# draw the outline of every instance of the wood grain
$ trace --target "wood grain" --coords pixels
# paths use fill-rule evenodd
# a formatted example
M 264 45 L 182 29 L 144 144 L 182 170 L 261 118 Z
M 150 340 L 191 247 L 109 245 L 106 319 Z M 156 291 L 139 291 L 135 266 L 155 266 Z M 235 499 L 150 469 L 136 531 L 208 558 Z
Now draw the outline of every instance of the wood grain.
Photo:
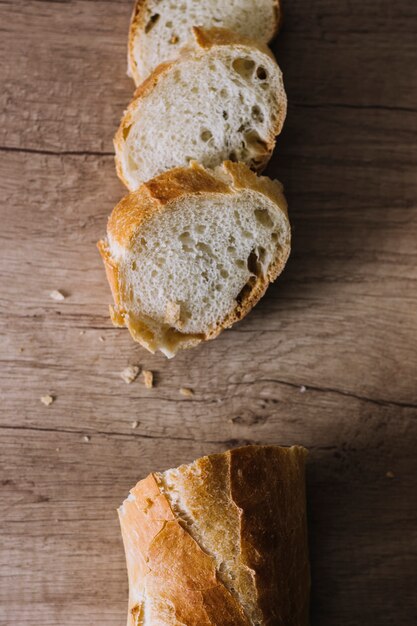
M 107 313 L 110 296 L 95 244 L 104 231 L 107 214 L 124 192 L 113 171 L 112 135 L 134 88 L 125 75 L 126 39 L 131 0 L 0 1 L 0 79 L 0 219 L 1 447 L 0 468 L 2 521 L 0 575 L 0 625 L 123 624 L 128 596 L 124 558 L 115 510 L 135 481 L 153 469 L 163 468 L 245 442 L 299 443 L 309 447 L 308 488 L 313 589 L 311 622 L 313 626 L 410 626 L 416 619 L 417 483 L 417 178 L 417 98 L 416 3 L 411 0 L 292 1 L 285 4 L 286 24 L 273 48 L 283 69 L 290 104 L 287 122 L 268 172 L 285 183 L 294 231 L 294 249 L 285 272 L 250 317 L 215 341 L 170 361 L 148 354 L 131 342 L 127 332 L 111 327 Z M 140 378 L 129 386 L 120 379 L 121 369 L 134 362 L 155 372 L 156 387 L 147 391 Z M 50 300 L 49 292 L 58 288 L 67 295 L 63 303 Z M 178 390 L 185 386 L 195 389 L 193 398 L 183 398 Z M 45 394 L 54 395 L 55 402 L 47 408 L 39 400 Z

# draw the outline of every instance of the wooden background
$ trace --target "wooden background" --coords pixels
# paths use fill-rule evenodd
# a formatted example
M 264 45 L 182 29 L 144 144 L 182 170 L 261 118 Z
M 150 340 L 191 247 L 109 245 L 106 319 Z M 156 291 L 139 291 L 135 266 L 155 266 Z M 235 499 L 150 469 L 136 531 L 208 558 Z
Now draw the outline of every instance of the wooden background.
M 0 0 L 0 33 L 1 361 L 1 537 L 0 624 L 26 626 L 124 624 L 128 589 L 123 552 L 115 510 L 135 481 L 149 472 L 246 442 L 299 443 L 309 447 L 308 490 L 313 587 L 312 626 L 411 626 L 417 622 L 417 458 L 417 169 L 416 0 L 287 0 L 285 28 L 273 48 L 283 69 L 290 103 L 287 122 L 268 172 L 285 183 L 294 229 L 294 249 L 285 273 L 247 319 L 215 341 L 171 360 L 151 355 L 132 343 L 126 331 L 112 328 L 106 311 L 110 296 L 95 243 L 104 232 L 107 215 L 124 192 L 114 173 L 111 138 L 134 87 L 124 74 L 131 0 Z M 155 371 L 156 387 L 147 391 L 140 379 L 127 386 L 118 374 L 130 363 Z M 187 400 L 178 393 L 183 385 L 195 389 L 195 396 Z M 58 288 L 68 296 L 57 303 L 48 294 Z M 48 393 L 57 399 L 47 408 L 39 400 Z

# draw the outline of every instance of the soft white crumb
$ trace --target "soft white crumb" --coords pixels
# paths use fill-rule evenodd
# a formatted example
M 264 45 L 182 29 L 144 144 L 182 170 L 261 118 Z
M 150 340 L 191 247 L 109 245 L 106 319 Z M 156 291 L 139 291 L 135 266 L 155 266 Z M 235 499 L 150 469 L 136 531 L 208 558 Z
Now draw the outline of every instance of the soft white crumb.
M 40 400 L 45 406 L 49 406 L 53 403 L 55 399 L 53 396 L 49 395 L 45 395 L 40 398 Z
M 139 426 L 140 422 L 136 420 L 131 423 L 131 427 L 132 429 L 136 429 Z
M 151 389 L 153 386 L 153 372 L 148 370 L 143 370 L 142 375 L 143 373 L 144 382 L 145 386 L 147 389 Z
M 120 373 L 121 378 L 123 379 L 125 383 L 129 384 L 133 382 L 137 377 L 139 375 L 140 369 L 137 365 L 131 365 L 127 367 Z
M 56 301 L 62 301 L 65 299 L 65 295 L 60 291 L 58 290 L 54 290 L 50 292 L 50 298 Z
M 300 393 L 305 393 L 307 390 L 306 386 L 302 385 L 300 388 Z
M 91 438 L 90 436 L 86 435 L 84 435 L 82 439 L 83 439 L 83 441 L 87 443 L 90 442 Z
M 184 387 L 181 387 L 179 391 L 182 396 L 187 397 L 192 397 L 194 396 L 194 392 L 193 389 Z

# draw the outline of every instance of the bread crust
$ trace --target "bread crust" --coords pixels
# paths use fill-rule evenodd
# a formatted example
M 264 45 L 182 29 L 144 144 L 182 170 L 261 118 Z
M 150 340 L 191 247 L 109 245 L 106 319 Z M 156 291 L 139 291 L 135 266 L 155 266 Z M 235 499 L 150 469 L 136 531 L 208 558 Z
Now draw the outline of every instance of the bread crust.
M 217 28 L 205 29 L 194 27 L 192 31 L 194 40 L 182 48 L 177 58 L 172 61 L 162 63 L 137 87 L 132 100 L 124 113 L 114 139 L 116 173 L 128 190 L 133 190 L 123 171 L 123 160 L 120 156 L 123 152 L 125 138 L 133 122 L 136 110 L 140 107 L 142 101 L 156 86 L 163 77 L 184 60 L 193 58 L 201 50 L 207 51 L 213 48 L 232 45 L 238 47 L 242 46 L 265 54 L 275 62 L 275 57 L 267 45 L 239 35 L 227 29 Z M 264 153 L 258 155 L 257 162 L 252 168 L 259 173 L 264 170 L 271 156 L 275 146 L 276 138 L 281 132 L 286 116 L 287 103 L 285 99 L 281 104 L 281 111 L 264 142 L 266 147 Z
M 205 169 L 194 161 L 189 168 L 175 168 L 166 172 L 144 184 L 136 191 L 123 198 L 110 215 L 107 228 L 108 239 L 100 240 L 97 245 L 105 266 L 115 304 L 111 315 L 113 323 L 117 326 L 125 325 L 129 330 L 133 339 L 153 353 L 159 348 L 168 356 L 174 356 L 178 349 L 192 348 L 202 341 L 214 339 L 223 329 L 228 328 L 249 313 L 265 292 L 270 282 L 274 281 L 282 271 L 290 253 L 290 229 L 288 221 L 287 206 L 280 183 L 264 177 L 259 177 L 242 163 L 234 163 L 227 161 L 214 172 Z M 131 249 L 142 224 L 156 214 L 174 209 L 178 200 L 189 195 L 234 194 L 244 189 L 249 189 L 262 194 L 270 199 L 282 212 L 288 227 L 287 239 L 284 247 L 277 249 L 276 257 L 270 265 L 266 276 L 258 276 L 248 292 L 243 293 L 234 310 L 206 333 L 192 334 L 182 333 L 178 330 L 170 327 L 162 328 L 163 339 L 169 346 L 165 351 L 154 337 L 158 330 L 150 319 L 135 317 L 129 307 L 129 290 L 119 270 L 117 262 L 111 255 L 109 241 L 126 251 Z
M 128 40 L 128 69 L 127 73 L 134 81 L 137 87 L 145 80 L 141 76 L 135 58 L 134 51 L 136 39 L 140 36 L 144 29 L 146 16 L 146 12 L 147 0 L 136 0 L 132 13 L 130 22 Z M 275 17 L 270 36 L 264 43 L 270 43 L 278 33 L 282 25 L 283 20 L 282 5 L 281 0 L 274 0 L 273 5 L 273 9 Z M 178 48 L 178 54 L 181 54 L 181 48 Z M 191 25 L 190 32 L 192 27 L 197 25 Z M 162 61 L 164 64 L 166 61 Z
M 306 451 L 303 447 L 281 448 L 277 446 L 247 446 L 199 459 L 189 466 L 182 466 L 177 470 L 186 480 L 178 484 L 178 494 L 192 491 L 194 504 L 210 510 L 209 518 L 204 517 L 202 524 L 217 525 L 222 536 L 228 533 L 228 523 L 232 522 L 240 546 L 238 560 L 251 572 L 254 582 L 250 600 L 257 605 L 256 622 L 263 626 L 308 626 L 309 574 L 304 480 Z M 157 625 L 164 626 L 182 624 L 188 626 L 252 626 L 253 619 L 244 598 L 220 580 L 215 560 L 193 537 L 190 529 L 178 513 L 172 508 L 163 488 L 162 475 L 152 473 L 133 488 L 118 512 L 124 544 L 129 578 L 129 603 L 128 626 L 136 626 L 135 617 L 146 609 L 152 625 L 152 610 L 159 611 Z M 240 517 L 229 520 L 227 511 L 237 508 Z M 223 474 L 222 481 L 218 481 L 218 471 Z M 166 611 L 167 605 L 173 609 L 171 613 Z M 218 491 L 223 483 L 223 492 Z

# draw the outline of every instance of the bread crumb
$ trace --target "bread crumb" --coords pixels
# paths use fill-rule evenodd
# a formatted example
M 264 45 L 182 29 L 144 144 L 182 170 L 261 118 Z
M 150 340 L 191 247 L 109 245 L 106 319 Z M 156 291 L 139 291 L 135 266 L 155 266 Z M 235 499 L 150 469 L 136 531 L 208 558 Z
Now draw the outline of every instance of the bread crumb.
M 130 384 L 131 383 L 136 379 L 140 372 L 140 367 L 135 365 L 131 365 L 127 367 L 120 373 L 121 378 L 123 379 L 126 384 Z
M 23 353 L 24 351 L 24 347 L 20 347 L 19 349 L 20 353 Z
M 165 323 L 166 323 L 172 326 L 178 323 L 179 319 L 180 321 L 181 308 L 180 304 L 172 301 L 169 301 L 166 306 L 164 319 Z
M 181 387 L 179 391 L 182 396 L 187 397 L 192 397 L 194 396 L 194 392 L 193 389 L 184 387 Z
M 90 442 L 91 438 L 90 436 L 86 435 L 82 437 L 83 441 L 87 443 Z
M 142 375 L 143 373 L 144 382 L 145 386 L 147 389 L 151 389 L 153 386 L 153 372 L 148 370 L 143 370 Z
M 137 420 L 136 420 L 131 423 L 131 427 L 132 429 L 136 429 L 140 424 L 141 423 Z
M 80 336 L 85 334 L 85 331 L 83 330 L 82 329 L 79 333 Z
M 55 399 L 56 398 L 50 395 L 45 395 L 40 398 L 40 401 L 46 406 L 50 406 L 54 401 Z
M 99 336 L 99 340 L 100 342 L 104 342 L 105 340 L 106 339 L 102 336 Z
M 392 471 L 387 471 L 386 473 L 386 477 L 390 479 L 392 479 L 396 476 L 395 475 Z
M 176 35 L 173 35 L 170 40 L 171 45 L 172 44 L 174 44 L 178 43 L 179 39 L 180 38 Z
M 307 390 L 306 386 L 302 385 L 300 388 L 300 393 L 305 393 Z
M 65 299 L 65 295 L 60 291 L 58 290 L 54 290 L 50 292 L 50 298 L 56 301 L 62 301 Z

